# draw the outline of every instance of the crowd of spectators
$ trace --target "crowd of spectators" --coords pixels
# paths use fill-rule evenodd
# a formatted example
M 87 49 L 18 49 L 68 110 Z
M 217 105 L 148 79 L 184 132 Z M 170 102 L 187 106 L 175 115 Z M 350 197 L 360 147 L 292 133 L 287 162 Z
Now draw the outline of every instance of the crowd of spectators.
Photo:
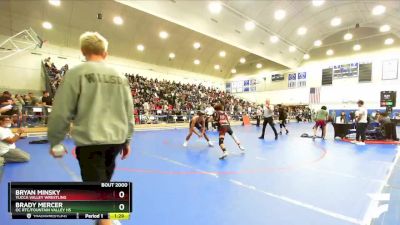
M 52 62 L 50 57 L 47 58 L 43 61 L 45 68 L 46 69 L 49 76 L 50 82 L 50 87 L 52 91 L 52 93 L 55 93 L 56 89 L 58 88 L 62 81 L 64 76 L 68 70 L 69 68 L 68 64 L 66 64 L 59 69 L 57 68 L 53 62 Z
M 6 115 L 11 117 L 12 121 L 12 126 L 19 126 L 18 122 L 22 122 L 26 120 L 27 115 L 33 113 L 33 107 L 41 107 L 48 108 L 52 106 L 53 100 L 48 91 L 44 91 L 41 97 L 36 96 L 34 93 L 30 92 L 27 94 L 16 94 L 12 95 L 9 91 L 4 91 L 0 97 L 0 115 Z M 43 110 L 43 114 L 42 112 L 41 115 L 46 115 L 47 110 Z
M 186 84 L 179 82 L 155 79 L 151 79 L 138 75 L 126 74 L 131 88 L 134 101 L 135 109 L 138 114 L 162 114 L 166 115 L 171 114 L 178 115 L 187 112 L 202 110 L 217 103 L 222 103 L 226 109 L 223 109 L 235 117 L 245 113 L 250 114 L 254 113 L 257 105 L 241 99 L 236 98 L 232 95 L 218 89 L 204 86 L 200 84 Z

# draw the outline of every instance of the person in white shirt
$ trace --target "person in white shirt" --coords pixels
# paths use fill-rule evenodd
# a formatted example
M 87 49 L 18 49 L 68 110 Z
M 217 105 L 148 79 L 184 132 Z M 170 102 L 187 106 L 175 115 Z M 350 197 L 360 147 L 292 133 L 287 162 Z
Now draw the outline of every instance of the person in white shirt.
M 263 114 L 262 111 L 262 107 L 260 106 L 258 106 L 256 112 L 256 118 L 257 122 L 256 126 L 258 127 L 260 126 L 260 122 L 262 114 Z
M 212 104 L 208 104 L 207 109 L 206 107 L 205 112 L 206 116 L 205 123 L 206 130 L 209 130 L 209 121 L 210 119 L 213 115 L 215 110 L 214 109 L 211 105 Z
M 366 108 L 364 106 L 364 102 L 361 100 L 360 99 L 357 103 L 358 105 L 358 109 L 355 114 L 356 114 L 356 140 L 352 142 L 358 145 L 365 145 L 366 133 L 366 131 L 368 123 L 367 116 L 368 118 L 368 112 Z M 361 143 L 360 140 L 360 136 L 361 138 Z
M 26 162 L 30 160 L 30 154 L 17 148 L 15 144 L 20 138 L 21 134 L 25 132 L 23 129 L 18 129 L 17 133 L 13 134 L 10 128 L 11 126 L 11 120 L 9 116 L 2 115 L 4 116 L 0 116 L 0 166 L 4 166 L 4 163 L 17 162 Z
M 265 129 L 267 125 L 268 124 L 269 124 L 274 132 L 275 136 L 275 140 L 279 139 L 278 138 L 278 134 L 275 127 L 274 126 L 273 116 L 274 114 L 274 109 L 272 105 L 270 105 L 270 101 L 271 100 L 267 99 L 264 108 L 264 117 L 262 133 L 259 139 L 264 139 Z

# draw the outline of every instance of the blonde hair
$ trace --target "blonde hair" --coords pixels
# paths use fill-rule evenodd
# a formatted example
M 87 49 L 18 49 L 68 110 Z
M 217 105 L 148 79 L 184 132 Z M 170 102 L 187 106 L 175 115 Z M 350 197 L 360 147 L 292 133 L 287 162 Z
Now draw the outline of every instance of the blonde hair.
M 80 37 L 80 47 L 82 51 L 83 55 L 89 55 L 93 54 L 96 55 L 100 55 L 107 51 L 108 47 L 108 41 L 100 34 L 96 32 L 84 32 Z

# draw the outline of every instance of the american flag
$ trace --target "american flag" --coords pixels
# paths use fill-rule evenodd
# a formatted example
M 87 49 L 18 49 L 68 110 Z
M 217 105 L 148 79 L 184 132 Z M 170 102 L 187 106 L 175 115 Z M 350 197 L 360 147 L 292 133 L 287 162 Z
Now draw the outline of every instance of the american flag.
M 312 104 L 319 104 L 320 102 L 320 88 L 310 88 L 309 103 Z

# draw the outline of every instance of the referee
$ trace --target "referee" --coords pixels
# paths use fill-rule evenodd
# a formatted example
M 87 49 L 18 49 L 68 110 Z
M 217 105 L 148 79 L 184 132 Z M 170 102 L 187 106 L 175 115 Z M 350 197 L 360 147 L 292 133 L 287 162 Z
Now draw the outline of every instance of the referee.
M 272 105 L 270 105 L 270 101 L 271 100 L 267 99 L 264 108 L 264 112 L 263 117 L 264 115 L 263 127 L 261 137 L 260 135 L 259 139 L 264 139 L 265 130 L 268 123 L 270 125 L 275 135 L 275 140 L 279 139 L 278 138 L 278 134 L 274 125 L 273 117 L 274 113 L 274 109 Z
M 70 123 L 73 123 L 72 137 L 77 147 L 76 152 L 80 167 L 83 182 L 110 182 L 115 168 L 115 159 L 120 152 L 123 159 L 127 158 L 131 151 L 129 143 L 134 130 L 133 115 L 133 103 L 131 93 L 127 79 L 121 74 L 104 62 L 107 56 L 108 41 L 97 32 L 86 32 L 80 36 L 80 48 L 87 61 L 68 71 L 63 82 L 57 91 L 48 126 L 48 138 L 51 145 L 50 154 L 56 157 L 53 147 L 61 143 L 70 127 Z M 97 224 L 104 225 L 120 224 L 119 221 L 105 220 L 99 220 Z

